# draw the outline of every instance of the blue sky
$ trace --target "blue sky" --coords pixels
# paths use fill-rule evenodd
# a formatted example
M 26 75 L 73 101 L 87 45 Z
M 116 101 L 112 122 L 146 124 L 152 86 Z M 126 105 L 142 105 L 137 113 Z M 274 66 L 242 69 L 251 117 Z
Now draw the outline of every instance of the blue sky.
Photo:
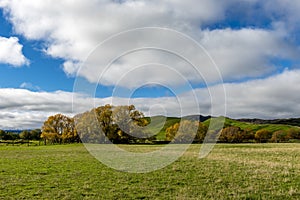
M 63 1 L 54 6 L 51 2 L 10 1 L 0 0 L 0 128 L 31 128 L 39 127 L 47 116 L 59 112 L 72 116 L 79 112 L 90 109 L 91 105 L 84 103 L 86 97 L 73 91 L 75 81 L 86 80 L 91 88 L 96 88 L 96 94 L 89 94 L 97 104 L 135 102 L 137 107 L 147 114 L 152 115 L 164 113 L 170 116 L 178 116 L 188 114 L 197 114 L 200 107 L 201 114 L 224 115 L 236 118 L 249 117 L 271 118 L 292 117 L 300 117 L 300 108 L 291 105 L 297 105 L 300 40 L 300 27 L 297 22 L 300 16 L 300 3 L 290 0 L 283 2 L 279 0 L 253 1 L 228 0 L 221 3 L 215 0 L 168 1 L 136 1 L 128 0 L 120 2 L 99 0 L 91 2 L 79 1 L 75 2 Z M 118 58 L 107 68 L 108 60 Z M 123 53 L 134 48 L 139 49 L 123 55 Z M 198 43 L 201 47 L 196 48 L 193 41 Z M 74 95 L 78 97 L 78 102 L 74 102 Z M 162 47 L 167 51 L 158 51 Z M 144 27 L 158 27 L 150 29 Z
M 9 64 L 3 63 L 0 64 L 0 74 L 2 74 L 0 81 L 0 88 L 19 88 L 24 83 L 30 83 L 34 86 L 40 88 L 40 90 L 49 91 L 63 90 L 68 91 L 72 91 L 73 87 L 74 78 L 66 76 L 61 67 L 63 61 L 60 59 L 55 59 L 50 57 L 46 55 L 42 52 L 42 48 L 43 44 L 38 41 L 32 41 L 28 40 L 20 35 L 14 33 L 12 25 L 4 18 L 3 12 L 1 9 L 0 26 L 0 36 L 5 37 L 10 37 L 14 36 L 19 38 L 19 42 L 23 45 L 23 53 L 30 61 L 30 65 L 18 68 L 15 68 Z

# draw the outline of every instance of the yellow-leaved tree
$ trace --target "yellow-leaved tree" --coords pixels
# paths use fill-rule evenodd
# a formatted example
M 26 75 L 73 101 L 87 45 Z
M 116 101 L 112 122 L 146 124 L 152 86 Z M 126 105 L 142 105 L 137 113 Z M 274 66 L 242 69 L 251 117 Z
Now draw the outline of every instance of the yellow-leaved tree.
M 188 120 L 183 120 L 179 123 L 177 123 L 171 126 L 166 129 L 166 140 L 169 141 L 175 140 L 173 141 L 177 143 L 196 142 L 203 142 L 204 139 L 206 135 L 207 129 L 207 127 L 203 124 L 201 122 Z
M 75 127 L 74 119 L 61 114 L 57 114 L 53 116 L 50 116 L 43 124 L 41 137 L 42 139 L 43 137 L 45 145 L 47 142 L 54 143 L 79 142 L 79 138 L 76 130 Z

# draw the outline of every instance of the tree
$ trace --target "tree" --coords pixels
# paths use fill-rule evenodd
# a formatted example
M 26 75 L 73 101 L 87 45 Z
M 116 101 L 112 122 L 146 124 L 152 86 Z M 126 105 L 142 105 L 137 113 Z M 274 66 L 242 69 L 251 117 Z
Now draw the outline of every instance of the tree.
M 176 123 L 166 129 L 166 141 L 170 141 L 174 140 L 174 142 L 180 143 L 193 142 L 191 141 L 198 142 L 203 142 L 204 139 L 206 135 L 207 129 L 208 128 L 201 123 L 202 122 L 186 120 L 182 120 L 180 123 Z
M 33 140 L 40 140 L 41 136 L 41 132 L 42 134 L 41 129 L 34 129 L 30 131 L 32 141 Z
M 103 133 L 106 137 L 104 137 L 104 139 L 109 138 L 113 141 L 116 136 L 114 135 L 116 131 L 116 125 L 115 127 L 113 121 L 112 116 L 112 109 L 113 107 L 111 105 L 107 104 L 108 105 L 97 107 L 97 108 L 92 110 L 92 111 L 97 118 L 98 122 Z
M 21 139 L 27 140 L 28 146 L 29 146 L 30 141 L 32 138 L 30 132 L 31 131 L 25 130 L 21 132 L 19 136 Z
M 222 129 L 221 133 L 219 137 L 219 141 L 221 142 L 230 143 L 239 143 L 243 141 L 244 137 L 244 131 L 239 128 L 241 127 L 232 126 L 230 126 L 223 129 Z
M 3 140 L 5 138 L 6 134 L 7 133 L 3 130 L 0 130 L 0 140 Z
M 42 130 L 41 139 L 43 137 L 45 144 L 47 140 L 53 143 L 71 142 L 78 141 L 79 138 L 75 129 L 74 119 L 61 114 L 56 114 L 58 115 L 51 116 L 45 121 Z
M 198 128 L 196 136 L 194 140 L 195 142 L 199 142 L 201 143 L 203 142 L 208 130 L 207 125 L 206 127 L 203 123 L 199 122 L 198 124 Z
M 74 117 L 76 130 L 77 130 L 77 134 L 79 135 L 82 142 L 87 143 L 104 143 L 105 141 L 105 135 L 102 130 L 100 126 L 100 124 L 95 113 L 95 110 L 93 109 L 94 110 L 90 111 L 77 115 Z
M 143 127 L 147 125 L 148 121 L 144 117 L 143 113 L 135 109 L 134 105 L 124 106 L 112 106 L 108 104 L 106 105 L 95 108 L 88 112 L 75 116 L 76 128 L 81 138 L 84 142 L 93 143 L 107 143 L 109 139 L 112 143 L 119 143 L 140 142 L 149 139 L 147 134 L 144 132 Z
M 267 142 L 270 138 L 271 140 L 272 134 L 273 133 L 265 129 L 260 129 L 262 130 L 258 130 L 255 134 L 255 136 L 254 136 L 256 141 L 262 143 L 264 143 Z
M 0 139 L 5 140 L 15 140 L 20 138 L 18 133 L 9 132 L 1 130 L 0 131 Z
M 287 133 L 286 132 L 282 130 L 277 130 L 279 131 L 275 131 L 272 135 L 271 141 L 276 143 L 280 142 L 284 142 L 288 140 L 287 135 Z
M 300 139 L 300 129 L 298 128 L 291 128 L 287 130 L 287 134 L 286 136 L 288 140 L 293 139 Z
M 175 124 L 171 126 L 166 129 L 166 140 L 168 141 L 172 141 L 175 137 L 178 131 L 179 127 L 179 123 L 175 123 Z
M 31 140 L 32 138 L 32 136 L 30 132 L 31 131 L 25 130 L 20 133 L 20 138 L 26 140 Z
M 249 128 L 247 128 L 243 130 L 243 142 L 253 142 L 255 138 L 255 132 L 251 129 Z
M 143 113 L 137 110 L 136 109 L 134 105 L 131 105 L 127 106 L 117 106 L 113 108 L 112 113 L 112 119 L 113 123 L 117 125 L 118 130 L 118 134 L 120 137 L 120 142 L 124 142 L 127 143 L 131 141 L 136 143 L 139 139 L 143 141 L 147 138 L 148 138 L 148 133 L 144 132 L 142 127 L 145 127 L 148 123 L 148 122 L 144 117 Z

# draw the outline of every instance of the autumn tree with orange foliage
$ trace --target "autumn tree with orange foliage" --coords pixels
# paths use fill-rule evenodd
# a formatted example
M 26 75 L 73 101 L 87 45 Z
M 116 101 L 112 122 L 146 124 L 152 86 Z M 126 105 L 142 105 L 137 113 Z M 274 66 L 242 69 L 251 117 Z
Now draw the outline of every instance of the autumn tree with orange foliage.
M 75 128 L 75 126 L 74 119 L 61 114 L 57 114 L 53 116 L 50 116 L 43 124 L 41 138 L 43 138 L 46 145 L 47 141 L 53 144 L 54 143 L 66 143 L 77 142 L 79 141 L 79 137 Z
M 166 129 L 166 140 L 169 141 L 173 141 L 176 143 L 196 142 L 203 142 L 204 139 L 207 131 L 207 127 L 203 124 L 201 122 L 195 121 L 186 120 L 182 120 L 180 123 L 176 123 Z

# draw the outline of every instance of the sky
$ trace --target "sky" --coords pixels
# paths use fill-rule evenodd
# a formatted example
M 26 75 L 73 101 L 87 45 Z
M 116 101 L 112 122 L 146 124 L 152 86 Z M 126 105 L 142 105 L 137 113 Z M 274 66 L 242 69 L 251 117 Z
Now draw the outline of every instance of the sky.
M 300 117 L 300 55 L 300 1 L 288 0 L 189 0 L 185 1 L 175 0 L 94 0 L 90 1 L 76 0 L 72 1 L 66 0 L 55 1 L 51 0 L 38 1 L 20 0 L 0 0 L 0 129 L 23 129 L 40 128 L 49 115 L 60 113 L 70 116 L 109 103 L 116 105 L 133 104 L 147 116 L 159 115 L 178 116 L 197 114 L 219 116 L 223 115 L 234 118 L 261 118 L 268 119 Z

